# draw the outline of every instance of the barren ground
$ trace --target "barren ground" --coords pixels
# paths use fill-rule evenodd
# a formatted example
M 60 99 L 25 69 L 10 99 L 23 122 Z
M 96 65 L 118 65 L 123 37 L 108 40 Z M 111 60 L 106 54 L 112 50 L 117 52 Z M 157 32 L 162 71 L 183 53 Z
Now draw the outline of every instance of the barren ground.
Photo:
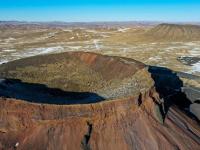
M 179 39 L 179 34 L 181 38 L 188 32 L 184 32 L 182 36 L 179 30 L 173 29 L 172 31 L 167 28 L 168 35 L 162 35 L 161 32 L 166 32 L 165 25 L 160 27 L 160 26 L 152 28 L 152 27 L 135 26 L 127 28 L 127 27 L 93 27 L 88 28 L 62 27 L 55 28 L 47 27 L 22 27 L 18 26 L 10 27 L 6 27 L 2 26 L 0 29 L 0 63 L 3 63 L 26 57 L 50 53 L 55 53 L 71 51 L 87 51 L 110 55 L 129 57 L 142 62 L 148 65 L 161 66 L 174 70 L 196 75 L 200 75 L 200 38 Z M 162 37 L 155 38 L 157 31 Z M 187 26 L 183 30 L 187 30 Z M 196 32 L 196 28 L 194 28 L 194 32 Z M 188 37 L 192 37 L 189 33 Z M 189 31 L 190 34 L 193 30 Z M 172 37 L 172 41 L 169 37 Z

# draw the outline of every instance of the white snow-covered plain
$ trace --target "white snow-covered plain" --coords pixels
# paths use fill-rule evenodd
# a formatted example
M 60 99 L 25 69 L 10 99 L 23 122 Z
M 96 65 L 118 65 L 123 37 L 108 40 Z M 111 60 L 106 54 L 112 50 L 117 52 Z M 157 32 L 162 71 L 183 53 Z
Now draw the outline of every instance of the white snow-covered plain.
M 64 48 L 60 46 L 55 46 L 57 47 L 47 47 L 37 48 L 33 48 L 21 51 L 8 50 L 6 51 L 4 49 L 4 53 L 5 52 L 10 52 L 6 55 L 7 54 L 1 55 L 0 60 L 0 64 L 2 64 L 10 61 L 17 60 L 17 59 L 29 57 L 39 55 L 45 54 L 58 52 L 62 52 Z

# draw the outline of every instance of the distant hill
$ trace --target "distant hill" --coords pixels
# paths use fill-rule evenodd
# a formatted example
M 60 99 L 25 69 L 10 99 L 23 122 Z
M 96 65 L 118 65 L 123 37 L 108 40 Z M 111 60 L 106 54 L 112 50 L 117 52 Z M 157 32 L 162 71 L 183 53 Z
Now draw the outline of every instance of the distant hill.
M 146 37 L 157 41 L 157 40 L 162 41 L 191 41 L 200 40 L 200 26 L 196 25 L 186 25 L 168 24 L 161 24 L 149 30 L 144 34 Z
M 166 24 L 160 24 L 151 28 L 142 28 L 144 29 L 139 28 L 135 30 L 128 30 L 128 32 L 120 33 L 117 34 L 113 36 L 108 39 L 107 40 L 112 43 L 120 43 L 118 42 L 130 44 L 138 43 L 142 43 L 161 42 L 177 42 L 200 41 L 200 25 L 193 25 L 173 24 L 168 24 L 164 23 Z
M 0 21 L 0 27 L 3 26 L 10 26 L 21 27 L 21 26 L 25 27 L 29 26 L 50 27 L 69 27 L 84 28 L 88 28 L 101 27 L 110 28 L 127 27 L 133 27 L 138 26 L 145 27 L 154 26 L 160 23 L 161 22 L 149 21 L 126 21 L 122 22 L 114 21 L 109 21 L 91 22 L 64 22 L 60 21 L 44 22 L 36 22 L 18 21 Z

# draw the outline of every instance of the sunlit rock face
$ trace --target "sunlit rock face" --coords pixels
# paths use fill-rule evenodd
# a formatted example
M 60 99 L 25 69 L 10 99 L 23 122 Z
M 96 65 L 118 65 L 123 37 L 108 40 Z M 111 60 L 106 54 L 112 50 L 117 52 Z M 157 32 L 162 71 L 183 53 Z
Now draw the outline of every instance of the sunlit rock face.
M 199 137 L 200 133 L 200 129 L 196 119 L 189 114 L 183 108 L 190 107 L 185 96 L 179 90 L 182 85 L 180 79 L 173 73 L 167 70 L 167 79 L 165 71 L 147 66 L 134 60 L 120 57 L 111 57 L 93 53 L 75 52 L 69 52 L 67 53 L 55 54 L 32 57 L 11 62 L 0 66 L 0 137 L 0 149 L 35 149 L 39 150 L 50 149 L 66 150 L 89 149 L 120 149 L 145 149 L 149 150 L 162 149 L 198 149 L 200 142 Z M 179 105 L 182 99 L 184 105 Z

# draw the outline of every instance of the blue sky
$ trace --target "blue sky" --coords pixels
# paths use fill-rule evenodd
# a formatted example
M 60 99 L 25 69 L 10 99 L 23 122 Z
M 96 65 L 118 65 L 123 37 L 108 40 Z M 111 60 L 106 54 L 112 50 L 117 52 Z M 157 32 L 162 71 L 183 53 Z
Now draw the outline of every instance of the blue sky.
M 8 0 L 0 0 L 0 20 L 8 20 L 31 21 L 53 21 L 80 22 L 84 21 L 88 22 L 93 21 L 167 21 L 173 22 L 186 21 L 195 21 L 200 22 L 200 0 L 69 0 Z

